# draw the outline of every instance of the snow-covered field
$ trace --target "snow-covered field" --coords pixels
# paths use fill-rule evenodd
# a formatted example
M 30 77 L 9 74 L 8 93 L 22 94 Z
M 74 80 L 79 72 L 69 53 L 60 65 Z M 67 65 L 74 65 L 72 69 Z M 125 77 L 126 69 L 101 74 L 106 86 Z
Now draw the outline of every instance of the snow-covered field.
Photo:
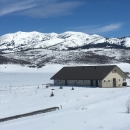
M 56 106 L 61 107 L 62 104 L 62 109 L 52 112 L 18 119 L 0 123 L 0 130 L 100 130 L 98 129 L 107 130 L 130 130 L 130 114 L 126 114 L 126 102 L 130 96 L 130 87 L 118 88 L 95 88 L 75 87 L 74 90 L 71 90 L 71 86 L 67 87 L 63 87 L 63 89 L 59 89 L 59 86 L 52 87 L 46 88 L 44 84 L 53 82 L 48 79 L 54 74 L 64 66 L 62 65 L 48 65 L 40 69 L 30 68 L 13 65 L 1 65 L 0 68 L 0 111 L 0 118 L 11 116 L 37 110 Z M 130 64 L 119 64 L 118 66 L 124 71 L 129 72 Z M 54 94 L 54 97 L 50 97 L 52 90 Z M 129 78 L 127 83 L 130 84 Z
M 53 81 L 50 81 L 50 79 L 57 71 L 63 67 L 63 65 L 48 65 L 40 69 L 35 68 L 21 67 L 23 66 L 13 65 L 0 65 L 0 84 L 1 88 L 2 86 L 6 87 L 15 86 L 15 87 L 28 85 L 30 86 L 31 85 L 38 85 L 50 83 L 53 83 Z

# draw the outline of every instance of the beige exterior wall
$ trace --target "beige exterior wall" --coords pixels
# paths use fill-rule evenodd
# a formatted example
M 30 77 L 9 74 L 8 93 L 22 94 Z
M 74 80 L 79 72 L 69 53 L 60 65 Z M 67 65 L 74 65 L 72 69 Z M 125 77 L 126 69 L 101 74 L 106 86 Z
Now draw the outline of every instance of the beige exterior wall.
M 102 81 L 102 87 L 121 87 L 123 82 L 125 82 L 126 78 L 126 77 L 121 71 L 119 68 L 115 67 Z M 117 79 L 116 80 L 115 84 L 116 82 L 116 86 L 114 86 L 113 82 L 113 78 Z

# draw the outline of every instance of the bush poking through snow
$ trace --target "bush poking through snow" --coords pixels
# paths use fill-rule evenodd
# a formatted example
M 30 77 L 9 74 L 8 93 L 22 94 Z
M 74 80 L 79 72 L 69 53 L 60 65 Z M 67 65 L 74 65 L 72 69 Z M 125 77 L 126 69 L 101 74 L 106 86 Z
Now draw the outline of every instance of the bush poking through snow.
M 49 85 L 44 86 L 47 88 L 49 88 Z
M 53 91 L 50 96 L 51 97 L 55 96 L 54 95 Z
M 130 99 L 128 99 L 126 103 L 126 112 L 129 113 L 130 113 Z
M 71 90 L 74 90 L 73 86 Z
M 60 85 L 60 89 L 63 89 L 63 87 L 64 86 Z

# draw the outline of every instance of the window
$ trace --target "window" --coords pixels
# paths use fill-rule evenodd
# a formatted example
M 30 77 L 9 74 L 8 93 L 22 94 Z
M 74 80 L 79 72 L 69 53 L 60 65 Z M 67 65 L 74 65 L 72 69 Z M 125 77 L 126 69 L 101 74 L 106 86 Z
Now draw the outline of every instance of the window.
M 106 82 L 106 80 L 103 81 Z
M 110 80 L 107 81 L 110 82 Z
M 125 81 L 125 79 L 122 80 Z
M 116 70 L 113 70 L 112 73 L 116 73 Z
M 120 78 L 119 81 L 120 83 Z

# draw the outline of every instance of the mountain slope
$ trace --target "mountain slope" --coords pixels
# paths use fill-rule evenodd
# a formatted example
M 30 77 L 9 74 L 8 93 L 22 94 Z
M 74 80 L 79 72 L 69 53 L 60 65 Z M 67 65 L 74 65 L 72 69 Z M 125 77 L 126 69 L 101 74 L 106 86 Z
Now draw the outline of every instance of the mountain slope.
M 69 64 L 73 65 L 81 64 L 79 65 L 86 64 L 109 64 L 122 63 L 120 62 L 126 63 L 130 63 L 130 51 L 125 49 L 89 49 L 75 50 L 63 51 L 59 51 L 43 49 L 34 49 L 32 50 L 24 51 L 12 53 L 2 54 L 2 56 L 7 58 L 8 59 L 13 59 L 17 61 L 18 60 L 23 60 L 30 63 L 29 66 L 32 67 L 37 67 L 39 68 L 49 63 L 50 64 L 60 64 L 69 65 Z
M 130 47 L 130 37 L 114 38 L 105 38 L 101 36 L 97 35 L 89 35 L 84 33 L 78 32 L 67 32 L 59 34 L 53 33 L 48 33 L 30 32 L 15 32 L 17 33 L 7 34 L 0 37 L 0 52 L 2 53 L 6 53 L 20 51 L 32 49 L 40 48 L 52 50 L 69 50 L 81 48 L 81 49 L 96 48 L 114 48 L 129 49 Z

